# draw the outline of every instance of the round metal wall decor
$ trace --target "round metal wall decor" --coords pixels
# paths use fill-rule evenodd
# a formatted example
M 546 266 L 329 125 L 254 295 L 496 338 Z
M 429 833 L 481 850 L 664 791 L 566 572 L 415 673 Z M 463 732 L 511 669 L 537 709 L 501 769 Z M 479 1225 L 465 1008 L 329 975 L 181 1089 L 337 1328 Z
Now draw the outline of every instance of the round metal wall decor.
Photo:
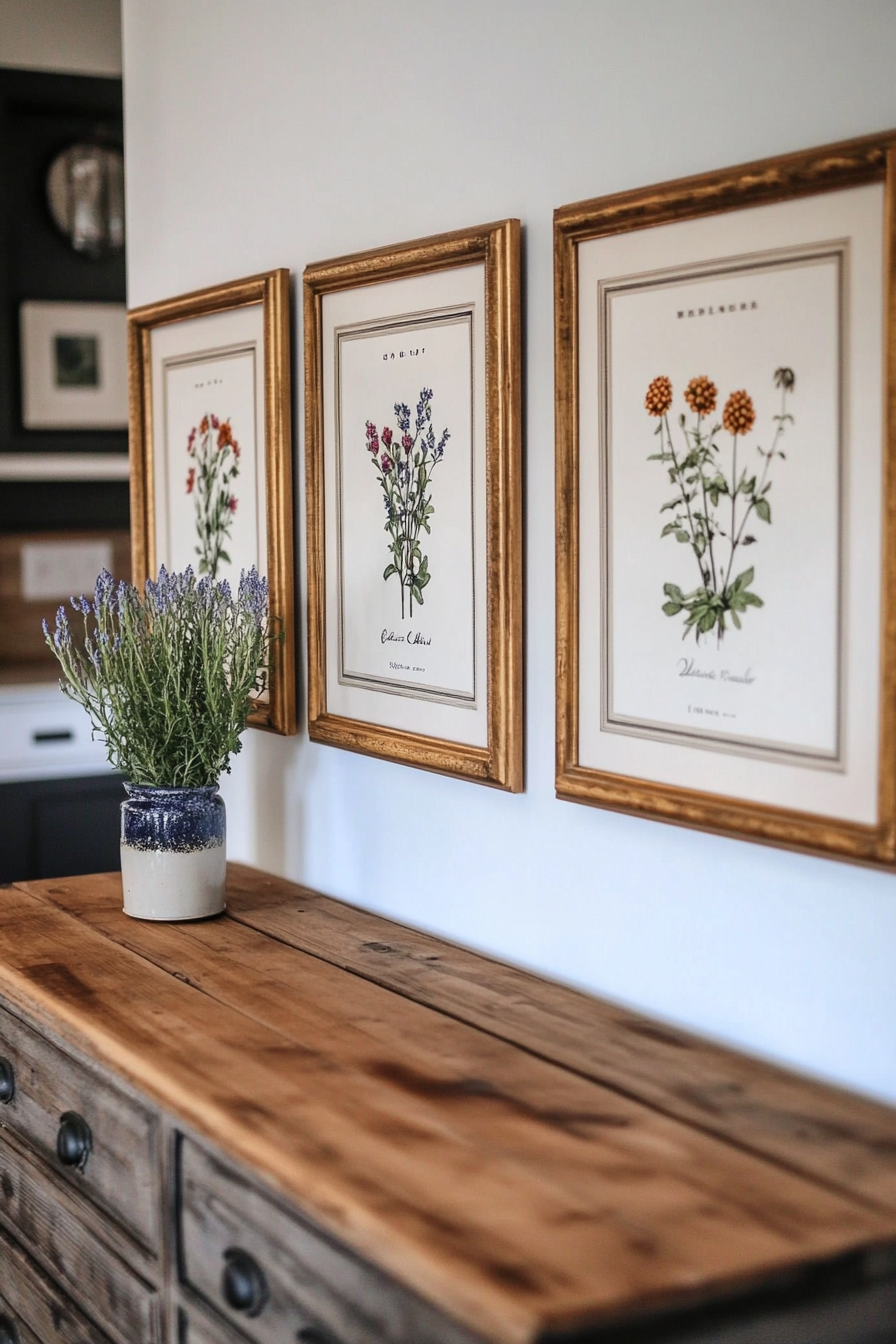
M 63 150 L 52 162 L 46 177 L 47 199 L 51 215 L 57 227 L 75 251 L 94 258 L 99 258 L 122 249 L 125 241 L 124 202 L 124 172 L 123 155 L 118 148 L 88 143 L 76 143 Z

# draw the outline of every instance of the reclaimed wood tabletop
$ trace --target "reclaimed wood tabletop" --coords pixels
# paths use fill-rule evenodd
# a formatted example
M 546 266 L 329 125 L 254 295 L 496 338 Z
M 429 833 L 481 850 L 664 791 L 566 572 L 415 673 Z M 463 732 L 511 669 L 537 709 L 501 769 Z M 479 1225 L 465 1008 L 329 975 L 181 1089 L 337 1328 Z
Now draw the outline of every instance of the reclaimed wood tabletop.
M 161 1107 L 256 1173 L 336 1238 L 487 1339 L 522 1344 L 589 1323 L 626 1320 L 632 1313 L 715 1299 L 862 1256 L 889 1256 L 896 1248 L 896 1110 L 728 1050 L 591 996 L 255 870 L 229 865 L 226 916 L 189 924 L 153 924 L 124 917 L 119 874 L 17 884 L 0 892 L 0 996 L 117 1072 Z

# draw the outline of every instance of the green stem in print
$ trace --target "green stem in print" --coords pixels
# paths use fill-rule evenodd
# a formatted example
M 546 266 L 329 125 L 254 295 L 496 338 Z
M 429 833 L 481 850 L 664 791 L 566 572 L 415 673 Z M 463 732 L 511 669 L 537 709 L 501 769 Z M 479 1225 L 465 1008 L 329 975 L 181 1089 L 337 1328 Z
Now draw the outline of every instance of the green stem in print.
M 744 532 L 750 517 L 771 524 L 770 471 L 773 459 L 785 457 L 779 445 L 787 425 L 795 423 L 787 410 L 787 397 L 795 390 L 795 376 L 791 368 L 779 367 L 773 378 L 781 393 L 780 411 L 773 418 L 776 428 L 770 449 L 756 448 L 764 464 L 759 478 L 745 466 L 738 472 L 738 440 L 752 432 L 756 413 L 751 396 L 743 389 L 732 392 L 725 403 L 720 422 L 705 428 L 706 418 L 716 412 L 717 386 L 704 374 L 691 379 L 683 395 L 695 419 L 690 429 L 683 413 L 678 420 L 685 447 L 677 452 L 669 422 L 673 396 L 671 380 L 663 374 L 651 381 L 645 401 L 646 411 L 659 421 L 655 432 L 660 437 L 660 451 L 649 457 L 664 464 L 676 494 L 661 507 L 661 513 L 671 512 L 671 520 L 662 527 L 661 536 L 673 535 L 679 543 L 689 544 L 697 562 L 700 584 L 688 593 L 675 583 L 664 583 L 663 613 L 671 617 L 685 613 L 683 638 L 692 630 L 697 641 L 714 631 L 720 645 L 730 621 L 737 630 L 748 607 L 763 607 L 763 599 L 750 588 L 756 573 L 753 566 L 733 577 L 735 557 L 740 547 L 756 544 L 757 537 Z M 722 468 L 722 448 L 718 440 L 723 431 L 731 435 L 731 477 Z M 723 497 L 730 501 L 730 519 L 727 534 L 719 520 L 718 509 Z M 720 538 L 728 543 L 728 553 L 719 564 L 715 546 Z
M 232 482 L 239 476 L 240 447 L 233 435 L 229 419 L 221 420 L 214 415 L 205 415 L 198 426 L 193 428 L 188 436 L 187 451 L 192 460 L 186 480 L 186 493 L 194 496 L 198 544 L 194 550 L 199 557 L 198 572 L 216 578 L 219 564 L 232 562 L 224 546 L 229 539 L 238 501 L 232 490 Z
M 423 605 L 423 591 L 430 581 L 429 558 L 422 553 L 421 530 L 431 535 L 431 522 L 434 512 L 430 484 L 435 468 L 443 458 L 445 446 L 450 436 L 446 427 L 437 443 L 432 423 L 432 389 L 422 388 L 416 408 L 415 427 L 411 433 L 411 409 L 403 403 L 395 403 L 394 408 L 398 426 L 397 436 L 388 425 L 380 433 L 372 420 L 366 422 L 366 445 L 377 473 L 386 511 L 385 531 L 389 534 L 391 559 L 383 574 L 385 582 L 395 574 L 399 579 L 402 619 L 405 615 L 406 595 L 409 615 L 413 616 L 414 604 Z

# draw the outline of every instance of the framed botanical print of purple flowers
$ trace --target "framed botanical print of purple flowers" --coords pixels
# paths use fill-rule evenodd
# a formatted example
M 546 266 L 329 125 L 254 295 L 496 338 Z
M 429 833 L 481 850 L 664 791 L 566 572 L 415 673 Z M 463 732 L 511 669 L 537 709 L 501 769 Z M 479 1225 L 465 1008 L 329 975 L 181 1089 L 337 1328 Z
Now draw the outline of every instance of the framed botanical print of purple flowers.
M 396 575 L 399 582 L 402 618 L 413 615 L 415 599 L 419 608 L 424 604 L 423 590 L 430 581 L 429 557 L 421 551 L 422 533 L 430 534 L 435 506 L 432 501 L 431 481 L 435 468 L 442 459 L 450 433 L 445 427 L 437 442 L 432 422 L 432 389 L 422 388 L 416 408 L 416 423 L 411 433 L 411 409 L 405 403 L 395 403 L 394 410 L 399 432 L 394 436 L 391 426 L 384 426 L 378 435 L 376 424 L 368 420 L 366 424 L 366 447 L 377 475 L 385 506 L 391 558 L 383 573 L 384 582 Z
M 128 314 L 133 576 L 139 587 L 164 564 L 170 572 L 187 569 L 236 589 L 241 573 L 254 567 L 268 581 L 272 623 L 286 634 L 274 647 L 266 688 L 254 701 L 249 723 L 280 733 L 296 732 L 296 715 L 289 348 L 289 279 L 287 271 L 275 271 L 135 309 Z
M 555 213 L 557 634 L 557 794 L 566 799 L 863 862 L 896 863 L 896 416 L 892 385 L 896 327 L 893 205 L 895 132 L 564 207 Z
M 305 271 L 306 473 L 309 596 L 309 731 L 312 739 L 516 791 L 522 786 L 522 739 L 519 382 L 519 222 L 509 221 L 310 266 Z

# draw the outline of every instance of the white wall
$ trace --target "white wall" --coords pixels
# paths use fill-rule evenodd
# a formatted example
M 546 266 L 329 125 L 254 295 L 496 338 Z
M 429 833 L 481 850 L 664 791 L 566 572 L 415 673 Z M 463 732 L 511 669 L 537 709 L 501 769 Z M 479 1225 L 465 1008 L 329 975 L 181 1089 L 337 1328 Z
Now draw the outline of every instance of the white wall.
M 278 265 L 300 272 L 311 261 L 513 214 L 525 223 L 528 697 L 527 793 L 516 797 L 323 747 L 251 734 L 227 788 L 232 853 L 329 891 L 896 1102 L 896 877 L 558 802 L 553 797 L 553 554 L 552 209 L 565 202 L 896 126 L 896 6 L 886 0 L 378 0 L 124 0 L 130 299 L 135 304 Z M 301 427 L 301 330 L 295 345 L 296 424 Z M 304 528 L 300 521 L 296 550 L 304 602 Z M 305 506 L 299 470 L 298 518 Z
M 118 76 L 122 74 L 121 17 L 120 0 L 0 0 L 0 65 L 87 74 Z

